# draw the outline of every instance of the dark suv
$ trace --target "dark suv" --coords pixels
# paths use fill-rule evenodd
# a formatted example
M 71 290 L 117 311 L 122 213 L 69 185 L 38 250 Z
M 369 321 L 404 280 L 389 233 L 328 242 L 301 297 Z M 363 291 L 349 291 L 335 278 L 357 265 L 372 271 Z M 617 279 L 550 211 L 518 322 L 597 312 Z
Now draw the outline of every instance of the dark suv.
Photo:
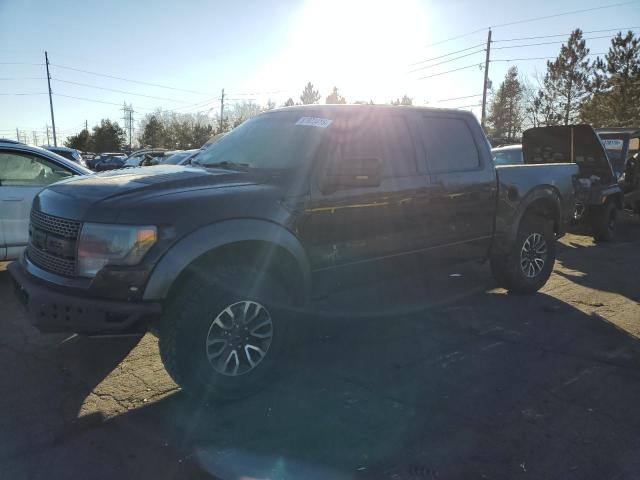
M 63 181 L 40 192 L 32 206 L 29 246 L 23 259 L 8 266 L 19 294 L 36 326 L 45 331 L 68 331 L 89 334 L 138 332 L 150 327 L 159 337 L 162 360 L 175 381 L 191 393 L 233 397 L 244 395 L 265 384 L 280 354 L 295 340 L 291 328 L 317 292 L 328 292 L 327 286 L 358 266 L 403 258 L 430 261 L 489 260 L 499 284 L 516 293 L 534 292 L 545 284 L 554 265 L 556 240 L 573 217 L 576 164 L 526 165 L 494 168 L 488 142 L 474 116 L 462 111 L 403 107 L 318 105 L 274 110 L 251 119 L 199 153 L 190 167 L 164 165 L 97 174 L 86 179 Z

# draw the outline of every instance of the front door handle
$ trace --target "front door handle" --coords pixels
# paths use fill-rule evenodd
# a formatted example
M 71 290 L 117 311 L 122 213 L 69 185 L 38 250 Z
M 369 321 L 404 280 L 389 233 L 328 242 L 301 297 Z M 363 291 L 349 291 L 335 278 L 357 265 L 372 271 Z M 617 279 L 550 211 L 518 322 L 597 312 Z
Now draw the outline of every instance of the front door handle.
M 1 201 L 16 202 L 23 201 L 24 199 L 24 197 L 5 197 L 1 199 L 3 200 Z

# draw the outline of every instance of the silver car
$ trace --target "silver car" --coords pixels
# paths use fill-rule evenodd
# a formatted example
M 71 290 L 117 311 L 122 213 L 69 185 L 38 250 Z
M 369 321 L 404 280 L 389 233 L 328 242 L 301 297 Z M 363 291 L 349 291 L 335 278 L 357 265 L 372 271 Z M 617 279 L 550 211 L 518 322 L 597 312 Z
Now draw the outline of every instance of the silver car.
M 91 171 L 79 164 L 42 148 L 29 146 L 12 140 L 0 139 L 0 261 L 15 260 L 27 245 L 29 237 L 28 229 L 31 206 L 34 198 L 39 191 L 53 183 L 77 175 L 89 175 Z

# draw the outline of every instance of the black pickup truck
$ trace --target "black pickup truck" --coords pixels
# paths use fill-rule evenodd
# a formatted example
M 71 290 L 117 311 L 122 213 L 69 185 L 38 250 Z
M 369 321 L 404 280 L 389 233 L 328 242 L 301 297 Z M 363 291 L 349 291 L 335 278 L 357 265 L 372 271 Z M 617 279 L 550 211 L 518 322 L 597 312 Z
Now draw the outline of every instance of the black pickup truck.
M 18 295 L 27 308 L 34 324 L 44 332 L 65 331 L 87 334 L 123 333 L 151 328 L 158 335 L 163 363 L 176 382 L 190 392 L 231 398 L 244 395 L 265 384 L 280 354 L 293 342 L 288 328 L 311 304 L 314 291 L 322 288 L 317 278 L 338 278 L 354 266 L 414 256 L 417 261 L 444 261 L 489 260 L 498 283 L 514 293 L 533 293 L 545 284 L 554 265 L 556 238 L 563 234 L 574 213 L 575 165 L 559 164 L 494 167 L 488 142 L 475 118 L 468 112 L 408 107 L 314 105 L 273 110 L 249 120 L 197 155 L 190 167 L 168 166 L 129 169 L 60 182 L 40 192 L 31 210 L 30 243 L 21 261 L 9 265 Z

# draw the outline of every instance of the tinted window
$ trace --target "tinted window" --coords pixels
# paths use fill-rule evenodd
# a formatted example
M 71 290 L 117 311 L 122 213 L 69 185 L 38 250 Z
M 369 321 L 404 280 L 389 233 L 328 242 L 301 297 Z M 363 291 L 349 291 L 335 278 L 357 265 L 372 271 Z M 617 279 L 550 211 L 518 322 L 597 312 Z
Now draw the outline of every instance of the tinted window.
M 27 154 L 8 152 L 0 152 L 0 186 L 45 186 L 72 175 L 73 174 L 60 166 L 39 157 Z
M 435 173 L 471 170 L 479 167 L 479 158 L 476 146 L 470 131 L 465 121 L 460 119 L 442 117 L 424 116 L 423 136 L 425 143 L 427 158 L 431 171 Z
M 400 177 L 413 174 L 417 171 L 414 145 L 405 118 L 400 116 L 386 116 L 378 118 L 370 118 L 364 117 L 353 117 L 337 120 L 331 133 L 329 155 L 334 158 L 338 157 L 341 161 L 353 161 L 367 159 L 380 159 L 382 176 Z

